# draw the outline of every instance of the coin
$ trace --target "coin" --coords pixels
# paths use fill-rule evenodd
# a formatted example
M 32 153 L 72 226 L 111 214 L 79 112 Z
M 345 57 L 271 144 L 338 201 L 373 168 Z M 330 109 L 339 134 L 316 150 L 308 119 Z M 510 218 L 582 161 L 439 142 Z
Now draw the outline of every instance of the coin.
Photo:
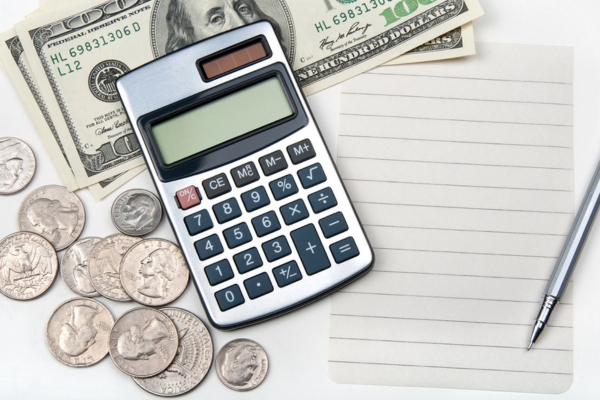
M 207 328 L 199 318 L 188 311 L 177 308 L 163 308 L 159 310 L 167 315 L 175 324 L 179 337 L 179 346 L 174 361 L 161 374 L 148 378 L 133 378 L 138 385 L 150 393 L 163 396 L 175 396 L 189 392 L 203 380 L 209 371 L 212 363 L 213 353 L 213 347 L 212 338 Z
M 88 297 L 94 297 L 100 295 L 92 285 L 88 270 L 88 264 L 89 256 L 94 246 L 101 241 L 101 238 L 95 237 L 90 237 L 81 239 L 73 244 L 67 249 L 62 258 L 60 267 L 63 280 L 70 289 L 81 296 Z
M 2 137 L 0 140 L 0 195 L 12 194 L 20 191 L 30 183 L 33 177 L 36 167 L 36 160 L 33 152 L 29 146 L 21 140 L 13 137 Z
M 58 269 L 58 263 L 55 248 L 44 238 L 34 233 L 26 232 L 18 232 L 3 238 L 0 242 L 0 292 L 10 298 L 17 300 L 28 300 L 39 296 L 50 287 L 56 276 Z
M 133 377 L 144 378 L 156 375 L 162 372 L 172 363 L 178 350 L 179 340 L 176 326 L 167 315 L 155 309 L 149 308 L 135 308 L 125 313 L 116 321 L 110 334 L 110 341 L 109 352 L 112 360 L 121 371 Z
M 109 344 L 109 335 L 114 323 L 114 318 L 108 309 L 101 303 L 93 299 L 75 298 L 60 305 L 54 312 L 47 323 L 46 332 L 46 342 L 51 352 L 60 362 L 73 367 L 84 367 L 92 365 L 98 362 L 108 354 Z
M 95 245 L 90 254 L 89 259 L 88 268 L 91 281 L 93 286 L 100 294 L 109 299 L 116 301 L 130 301 L 131 299 L 123 289 L 119 275 L 119 266 L 123 256 L 131 246 L 142 240 L 142 239 L 121 234 L 115 234 L 102 239 L 99 243 Z
M 85 211 L 82 203 L 78 197 L 64 186 L 48 185 L 39 188 L 30 193 L 23 202 L 19 210 L 18 219 L 19 230 L 37 233 L 44 237 L 54 246 L 57 251 L 67 247 L 77 240 L 83 229 L 85 222 Z
M 123 193 L 117 197 L 112 206 L 111 215 L 113 223 L 118 230 L 125 234 L 133 236 L 142 236 L 147 234 L 154 230 L 160 222 L 163 215 L 162 206 L 158 198 L 152 193 L 146 190 L 140 189 L 132 189 Z
M 121 282 L 125 291 L 132 299 L 141 304 L 149 306 L 161 306 L 176 300 L 184 291 L 189 281 L 189 271 L 180 248 L 168 240 L 154 238 L 144 240 L 132 246 L 123 257 L 120 266 L 120 274 Z
M 224 385 L 231 389 L 238 391 L 247 391 L 255 388 L 265 379 L 268 369 L 268 359 L 265 350 L 257 343 L 248 339 L 237 339 L 229 342 L 220 350 L 215 360 L 215 367 L 219 378 Z

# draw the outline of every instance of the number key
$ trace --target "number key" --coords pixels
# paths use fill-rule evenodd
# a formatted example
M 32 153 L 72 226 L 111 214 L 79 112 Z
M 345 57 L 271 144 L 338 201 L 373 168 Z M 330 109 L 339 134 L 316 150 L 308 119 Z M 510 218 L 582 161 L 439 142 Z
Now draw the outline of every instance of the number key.
M 235 198 L 232 198 L 217 204 L 213 206 L 213 210 L 217 219 L 219 223 L 224 223 L 231 220 L 241 216 L 241 210 L 237 201 Z
M 234 256 L 234 261 L 239 272 L 243 274 L 259 267 L 263 265 L 263 263 L 259 253 L 256 248 L 252 248 L 248 250 L 238 254 Z
M 218 304 L 221 311 L 226 311 L 230 309 L 240 305 L 244 303 L 244 299 L 241 291 L 238 285 L 233 285 L 215 293 L 215 296 Z
M 202 210 L 198 212 L 188 216 L 183 219 L 190 235 L 195 235 L 205 231 L 213 227 L 213 223 L 208 211 L 206 210 Z
M 211 287 L 230 279 L 234 277 L 234 275 L 231 267 L 229 261 L 225 259 L 213 264 L 208 266 L 204 269 Z
M 241 196 L 242 200 L 247 211 L 251 212 L 258 209 L 270 204 L 270 200 L 264 187 L 260 187 L 244 193 Z
M 287 240 L 283 235 L 272 240 L 267 242 L 262 245 L 263 250 L 268 261 L 271 262 L 286 256 L 290 254 L 291 250 Z
M 236 225 L 231 228 L 227 229 L 223 232 L 225 239 L 229 248 L 234 248 L 251 241 L 252 237 L 250 233 L 249 229 L 246 223 L 242 223 L 237 225 Z
M 281 227 L 275 212 L 271 211 L 267 213 L 259 216 L 252 219 L 252 223 L 256 232 L 257 236 L 262 237 L 268 234 L 276 231 L 280 229 Z
M 200 260 L 205 260 L 223 252 L 224 251 L 223 247 L 219 238 L 216 234 L 212 234 L 214 235 L 209 236 L 194 243 L 197 252 Z

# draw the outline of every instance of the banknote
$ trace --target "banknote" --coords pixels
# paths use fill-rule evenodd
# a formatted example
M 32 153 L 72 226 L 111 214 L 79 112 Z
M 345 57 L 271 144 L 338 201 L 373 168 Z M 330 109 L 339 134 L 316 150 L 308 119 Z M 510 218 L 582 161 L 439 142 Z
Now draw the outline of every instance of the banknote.
M 190 0 L 80 0 L 67 7 L 30 18 L 15 27 L 30 59 L 32 69 L 44 98 L 53 97 L 48 107 L 59 134 L 78 183 L 88 185 L 142 163 L 140 150 L 116 93 L 115 82 L 119 76 L 147 62 L 216 33 L 259 20 L 269 20 L 273 25 L 293 67 L 297 79 L 307 95 L 328 87 L 389 60 L 472 20 L 483 13 L 477 0 L 315 0 L 309 3 L 299 0 L 214 0 L 215 4 Z
M 468 23 L 429 41 L 400 56 L 385 63 L 384 65 L 393 65 L 433 61 L 461 57 L 476 54 L 475 42 L 472 22 Z
M 46 149 L 49 153 L 62 181 L 69 190 L 73 191 L 81 188 L 77 183 L 70 166 L 54 124 L 48 112 L 45 102 L 38 89 L 29 67 L 29 63 L 20 41 L 15 31 L 12 29 L 0 35 L 0 61 L 16 88 L 30 115 Z M 106 179 L 89 187 L 94 197 L 99 200 L 115 190 L 123 184 L 144 170 L 144 165 L 121 174 Z

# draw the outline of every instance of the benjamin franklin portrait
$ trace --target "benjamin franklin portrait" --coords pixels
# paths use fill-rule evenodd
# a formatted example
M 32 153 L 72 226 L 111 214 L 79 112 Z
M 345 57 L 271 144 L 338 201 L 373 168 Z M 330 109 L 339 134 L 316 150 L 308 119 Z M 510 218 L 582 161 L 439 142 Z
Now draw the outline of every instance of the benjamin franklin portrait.
M 155 57 L 161 56 L 215 35 L 244 25 L 263 20 L 267 20 L 272 24 L 276 34 L 289 60 L 293 62 L 294 46 L 294 35 L 291 17 L 285 3 L 279 0 L 159 0 L 155 6 L 152 24 L 152 32 Z

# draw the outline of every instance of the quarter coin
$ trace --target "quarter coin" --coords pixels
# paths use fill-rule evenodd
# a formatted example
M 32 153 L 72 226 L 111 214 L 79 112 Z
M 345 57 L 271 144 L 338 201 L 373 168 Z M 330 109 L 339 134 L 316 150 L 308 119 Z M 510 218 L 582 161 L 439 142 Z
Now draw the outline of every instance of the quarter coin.
M 95 245 L 90 254 L 89 259 L 89 273 L 92 285 L 102 296 L 115 301 L 130 301 L 131 299 L 124 290 L 119 275 L 119 266 L 123 256 L 131 247 L 143 239 L 120 234 L 115 234 L 102 239 L 99 243 Z
M 125 291 L 134 301 L 147 306 L 161 306 L 176 300 L 184 291 L 189 281 L 189 271 L 180 248 L 168 240 L 152 238 L 141 241 L 133 245 L 123 257 L 120 266 L 120 277 L 122 285 Z
M 11 137 L 2 137 L 0 140 L 0 195 L 12 194 L 20 191 L 30 183 L 34 175 L 36 168 L 36 160 L 33 152 L 29 146 L 23 141 L 17 138 Z
M 213 357 L 213 345 L 211 335 L 204 323 L 196 316 L 188 311 L 177 308 L 163 308 L 159 310 L 168 316 L 174 322 L 178 332 L 179 340 L 179 346 L 174 361 L 161 374 L 148 378 L 132 378 L 140 387 L 153 394 L 163 396 L 174 396 L 187 393 L 200 384 L 210 370 Z
M 149 308 L 135 308 L 125 313 L 116 321 L 110 334 L 110 341 L 109 352 L 112 360 L 119 369 L 126 374 L 134 377 L 145 378 L 156 375 L 164 371 L 174 361 L 179 345 L 179 339 L 176 326 L 167 315 L 155 309 Z
M 0 241 L 0 292 L 10 298 L 17 300 L 28 300 L 40 296 L 50 287 L 56 276 L 58 269 L 58 263 L 55 248 L 44 238 L 34 233 L 26 232 L 19 232 L 9 235 Z
M 56 185 L 47 185 L 39 188 L 30 193 L 24 200 L 19 210 L 18 219 L 19 230 L 37 233 L 47 239 L 58 251 L 66 248 L 77 240 L 83 229 L 85 222 L 85 211 L 82 203 L 77 195 L 68 191 L 67 187 Z
M 79 295 L 86 297 L 95 297 L 100 295 L 93 286 L 90 279 L 88 268 L 88 264 L 89 256 L 94 246 L 101 241 L 101 238 L 95 237 L 88 237 L 77 241 L 68 248 L 62 257 L 60 266 L 62 279 L 70 289 Z
M 114 323 L 114 318 L 108 309 L 101 303 L 93 299 L 75 298 L 64 303 L 57 308 L 49 319 L 46 329 L 46 342 L 51 352 L 60 362 L 73 367 L 84 367 L 92 365 L 98 362 L 108 354 L 109 344 L 109 335 Z
M 240 391 L 247 391 L 255 388 L 265 379 L 268 369 L 268 359 L 265 350 L 257 343 L 248 339 L 236 339 L 226 344 L 219 352 L 215 360 L 215 367 L 219 378 L 224 385 L 233 390 Z
M 111 215 L 113 223 L 118 230 L 125 234 L 133 236 L 142 236 L 147 234 L 154 230 L 160 222 L 163 215 L 162 206 L 158 198 L 152 193 L 146 190 L 140 189 L 132 189 L 123 193 L 117 197 L 112 206 Z

